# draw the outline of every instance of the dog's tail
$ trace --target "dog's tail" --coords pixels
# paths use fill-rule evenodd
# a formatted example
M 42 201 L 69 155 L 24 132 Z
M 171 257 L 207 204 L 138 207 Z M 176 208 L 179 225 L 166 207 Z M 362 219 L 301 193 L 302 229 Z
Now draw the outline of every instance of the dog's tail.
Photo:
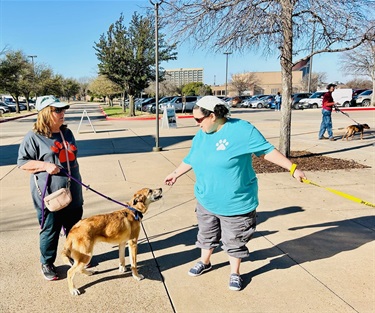
M 71 248 L 72 242 L 69 236 L 68 236 L 64 245 L 63 249 L 61 253 L 62 261 L 63 259 L 64 264 L 69 265 L 71 265 Z

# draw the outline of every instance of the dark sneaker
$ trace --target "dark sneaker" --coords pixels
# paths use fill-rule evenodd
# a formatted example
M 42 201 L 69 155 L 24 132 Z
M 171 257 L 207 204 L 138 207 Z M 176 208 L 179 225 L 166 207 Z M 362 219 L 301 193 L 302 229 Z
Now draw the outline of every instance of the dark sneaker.
M 54 265 L 46 264 L 42 264 L 41 268 L 45 279 L 50 281 L 54 280 L 58 280 L 59 278 L 56 272 L 56 269 Z
M 191 276 L 198 276 L 212 269 L 211 263 L 207 264 L 207 265 L 200 261 L 199 261 L 189 270 L 188 274 Z
M 320 138 L 318 139 L 320 140 L 326 140 L 330 138 L 323 136 Z
M 232 290 L 237 291 L 241 290 L 242 286 L 242 280 L 240 276 L 241 275 L 235 274 L 231 274 L 230 276 L 229 289 Z
M 331 141 L 335 141 L 336 139 L 332 137 L 330 137 L 329 140 Z

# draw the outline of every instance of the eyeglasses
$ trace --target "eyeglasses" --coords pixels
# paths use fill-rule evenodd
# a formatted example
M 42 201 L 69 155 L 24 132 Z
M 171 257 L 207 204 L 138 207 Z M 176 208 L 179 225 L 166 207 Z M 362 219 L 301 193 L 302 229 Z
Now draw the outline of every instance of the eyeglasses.
M 65 106 L 67 107 L 57 108 L 55 108 L 51 111 L 58 114 L 59 114 L 66 111 L 68 108 L 69 110 L 69 106 Z
M 196 122 L 200 124 L 200 122 L 201 124 L 203 120 L 209 116 L 204 116 L 201 118 L 194 118 Z

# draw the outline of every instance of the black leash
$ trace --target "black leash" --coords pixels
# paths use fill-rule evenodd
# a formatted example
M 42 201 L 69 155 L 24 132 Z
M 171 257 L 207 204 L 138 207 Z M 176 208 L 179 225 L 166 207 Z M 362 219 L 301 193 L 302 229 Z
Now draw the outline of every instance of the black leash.
M 135 220 L 138 220 L 143 218 L 143 214 L 137 210 L 130 206 L 126 204 L 122 203 L 107 196 L 93 189 L 88 185 L 87 185 L 75 178 L 70 175 L 65 169 L 60 167 L 60 170 L 68 177 L 86 188 L 86 190 L 90 190 L 104 198 L 129 209 L 129 210 L 133 212 Z
M 337 107 L 335 106 L 334 108 L 336 113 L 339 112 L 340 112 L 356 123 L 358 125 L 362 125 L 353 119 L 346 113 L 342 111 Z

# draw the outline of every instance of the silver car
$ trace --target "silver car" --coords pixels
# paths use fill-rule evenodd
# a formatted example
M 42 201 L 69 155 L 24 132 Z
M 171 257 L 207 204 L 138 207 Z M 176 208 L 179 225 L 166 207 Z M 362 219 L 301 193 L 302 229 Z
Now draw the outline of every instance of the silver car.
M 10 111 L 7 105 L 6 105 L 2 102 L 0 102 L 0 110 L 1 114 L 7 113 L 11 112 Z
M 356 100 L 356 104 L 359 105 L 366 107 L 370 106 L 372 93 L 372 90 L 366 90 L 358 95 Z
M 173 106 L 174 107 L 176 111 L 182 111 L 182 105 L 183 105 L 181 96 L 175 96 L 171 101 L 160 104 L 159 108 L 160 108 L 161 111 L 163 111 L 164 107 L 169 107 Z M 191 112 L 193 109 L 197 101 L 200 97 L 196 96 L 186 96 L 186 106 L 185 110 Z

